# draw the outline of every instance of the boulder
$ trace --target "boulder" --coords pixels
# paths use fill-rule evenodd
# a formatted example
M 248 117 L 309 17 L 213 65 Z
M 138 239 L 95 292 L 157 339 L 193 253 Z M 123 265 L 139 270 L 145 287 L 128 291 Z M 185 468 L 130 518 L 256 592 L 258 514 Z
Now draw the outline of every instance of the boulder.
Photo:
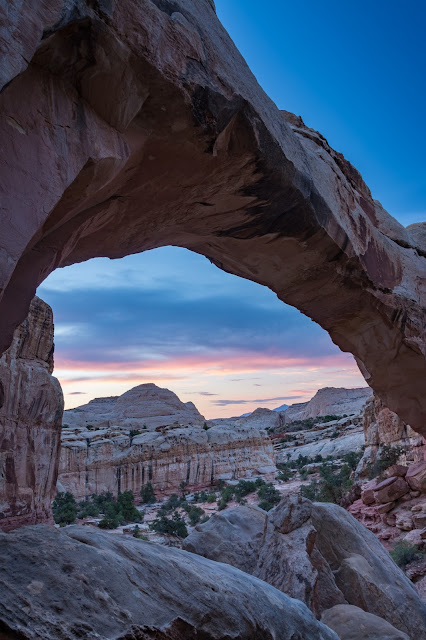
M 394 464 L 386 470 L 386 476 L 389 477 L 397 476 L 401 477 L 405 477 L 407 473 L 408 469 L 408 467 L 403 465 L 398 464 Z
M 247 505 L 232 509 L 228 509 L 215 513 L 205 524 L 196 526 L 189 537 L 184 540 L 184 548 L 190 552 L 205 556 L 212 560 L 229 564 L 251 574 L 256 565 L 263 536 L 267 514 L 259 508 Z
M 396 514 L 395 526 L 399 529 L 403 531 L 410 531 L 417 526 L 412 515 L 410 511 L 404 510 Z
M 344 604 L 340 604 L 324 612 L 321 618 L 321 621 L 335 631 L 341 640 L 412 640 L 408 635 L 400 631 L 381 618 L 373 614 L 367 612 L 356 606 Z
M 121 535 L 114 535 L 88 527 L 73 526 L 60 530 L 43 525 L 20 528 L 0 537 L 0 634 L 6 638 L 30 638 L 34 640 L 111 640 L 137 638 L 141 640 L 222 640 L 229 637 L 238 640 L 262 640 L 266 638 L 317 640 L 338 640 L 338 636 L 329 628 L 317 620 L 303 603 L 290 598 L 266 583 L 228 565 L 217 563 L 184 551 L 165 547 Z
M 409 467 L 406 475 L 406 479 L 411 489 L 420 491 L 426 493 L 426 461 L 423 461 Z
M 414 528 L 421 529 L 425 528 L 426 526 L 426 511 L 419 511 L 421 512 L 413 513 L 412 515 L 412 519 L 414 524 Z
M 397 476 L 393 476 L 378 484 L 375 489 L 374 494 L 376 502 L 382 503 L 383 504 L 397 500 L 407 493 L 409 492 L 409 486 L 402 477 Z
M 386 503 L 378 505 L 377 510 L 377 512 L 381 514 L 386 513 L 390 511 L 394 508 L 396 503 L 394 502 L 389 502 L 387 503 Z
M 426 606 L 420 599 L 412 584 L 395 564 L 376 536 L 355 520 L 347 511 L 336 505 L 311 502 L 294 495 L 284 499 L 267 514 L 263 537 L 258 539 L 258 556 L 254 564 L 253 545 L 247 547 L 245 530 L 232 529 L 232 541 L 228 541 L 230 547 L 237 547 L 237 552 L 227 548 L 224 539 L 221 547 L 225 550 L 223 556 L 217 553 L 217 547 L 211 548 L 212 530 L 215 525 L 215 519 L 197 527 L 196 538 L 196 550 L 206 557 L 213 557 L 219 561 L 237 556 L 241 567 L 243 554 L 245 549 L 250 566 L 254 566 L 250 573 L 272 584 L 281 590 L 304 601 L 317 616 L 336 604 L 352 604 L 380 617 L 410 637 L 420 640 L 418 629 L 426 629 Z M 191 548 L 194 532 L 184 542 L 184 548 Z M 233 522 L 238 523 L 237 518 L 233 515 Z
M 370 505 L 375 503 L 375 498 L 374 491 L 376 490 L 378 483 L 377 479 L 373 479 L 365 484 L 362 488 L 361 493 L 361 498 L 362 502 L 366 505 Z

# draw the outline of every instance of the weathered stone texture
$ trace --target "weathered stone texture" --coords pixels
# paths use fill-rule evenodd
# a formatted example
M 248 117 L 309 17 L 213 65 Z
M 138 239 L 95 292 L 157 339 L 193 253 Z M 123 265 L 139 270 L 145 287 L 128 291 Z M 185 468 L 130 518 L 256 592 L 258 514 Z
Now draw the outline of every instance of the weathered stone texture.
M 53 323 L 51 308 L 37 297 L 33 299 L 27 319 L 15 332 L 11 347 L 5 352 L 0 360 L 0 529 L 7 530 L 27 524 L 52 521 L 50 502 L 54 494 L 58 469 L 63 403 L 62 391 L 58 382 L 51 374 L 53 367 Z
M 114 258 L 168 244 L 183 246 L 206 256 L 221 268 L 270 287 L 284 301 L 298 308 L 325 328 L 339 347 L 354 354 L 367 381 L 384 403 L 415 429 L 426 433 L 425 356 L 426 268 L 423 227 L 405 229 L 376 202 L 356 169 L 300 118 L 279 110 L 265 95 L 218 20 L 211 0 L 127 0 L 96 3 L 82 0 L 53 0 L 37 4 L 28 21 L 25 2 L 10 0 L 2 22 L 1 92 L 0 101 L 2 251 L 0 257 L 0 349 L 8 348 L 17 325 L 24 319 L 37 286 L 54 268 L 102 255 Z

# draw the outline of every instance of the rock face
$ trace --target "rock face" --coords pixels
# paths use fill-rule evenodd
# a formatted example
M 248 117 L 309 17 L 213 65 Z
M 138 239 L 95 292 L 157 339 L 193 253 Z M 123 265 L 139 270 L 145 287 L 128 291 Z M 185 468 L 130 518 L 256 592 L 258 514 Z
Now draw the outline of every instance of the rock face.
M 181 483 L 186 481 L 188 490 L 207 488 L 220 479 L 229 480 L 259 476 L 272 480 L 276 471 L 272 442 L 264 431 L 242 425 L 229 426 L 224 424 L 203 429 L 204 419 L 191 403 L 183 404 L 172 391 L 149 384 L 139 386 L 116 398 L 97 399 L 84 406 L 65 412 L 64 421 L 67 426 L 63 429 L 59 471 L 59 488 L 71 491 L 78 500 L 95 493 L 131 490 L 138 495 L 142 486 L 150 481 L 158 495 L 177 492 Z
M 57 475 L 63 405 L 63 399 L 59 382 L 51 375 L 53 368 L 53 328 L 52 313 L 49 306 L 37 297 L 31 303 L 29 316 L 15 332 L 12 344 L 0 359 L 0 528 L 5 531 L 27 524 L 52 521 L 50 505 L 55 489 Z
M 224 515 L 216 514 L 206 524 L 198 525 L 184 542 L 184 547 L 209 558 L 213 554 L 216 560 L 227 562 L 237 560 L 239 566 L 244 567 L 243 550 L 247 549 L 248 567 L 254 567 L 249 572 L 287 593 L 304 601 L 317 616 L 338 604 L 351 604 L 383 619 L 414 640 L 426 640 L 426 606 L 420 599 L 413 586 L 391 559 L 388 553 L 374 535 L 360 524 L 346 511 L 336 505 L 310 502 L 297 496 L 290 496 L 265 515 L 264 534 L 260 540 L 260 524 L 254 524 L 253 528 L 258 550 L 257 560 L 253 554 L 253 545 L 246 545 L 248 511 L 241 517 L 232 516 L 232 527 L 223 525 Z M 227 548 L 223 539 L 221 548 L 226 550 L 222 555 L 218 546 L 213 543 L 215 525 L 223 534 L 230 533 Z
M 0 628 L 5 639 L 18 637 L 24 640 L 75 640 L 79 639 L 134 640 L 220 640 L 231 637 L 236 640 L 295 640 L 338 640 L 338 635 L 314 618 L 304 604 L 292 599 L 269 585 L 230 566 L 216 563 L 196 555 L 130 538 L 108 534 L 86 527 L 72 526 L 60 531 L 45 526 L 23 528 L 9 534 L 0 534 Z
M 426 441 L 423 436 L 417 433 L 396 414 L 383 405 L 379 399 L 372 397 L 365 406 L 363 417 L 363 425 L 366 449 L 357 469 L 358 475 L 365 476 L 371 466 L 375 464 L 380 456 L 383 446 L 397 447 L 401 454 L 399 458 L 403 464 L 411 464 L 426 460 Z
M 263 92 L 216 17 L 212 0 L 126 0 L 95 3 L 83 0 L 51 0 L 38 4 L 28 21 L 24 3 L 11 0 L 2 21 L 1 98 L 2 251 L 0 261 L 0 321 L 1 351 L 10 345 L 15 327 L 24 320 L 37 285 L 55 268 L 97 256 L 118 257 L 171 243 L 201 253 L 225 270 L 270 287 L 284 301 L 296 307 L 324 327 L 341 350 L 353 352 L 368 383 L 387 406 L 418 431 L 426 433 L 425 354 L 426 267 L 423 228 L 405 229 L 376 202 L 356 169 L 298 117 L 278 110 Z
M 71 427 L 84 427 L 88 425 L 99 428 L 105 428 L 117 426 L 132 429 L 140 429 L 145 428 L 149 430 L 174 424 L 185 425 L 203 426 L 205 419 L 192 403 L 184 403 L 180 401 L 177 395 L 168 389 L 160 388 L 153 383 L 139 385 L 131 389 L 120 396 L 114 397 L 96 398 L 87 404 L 64 412 L 64 423 Z
M 371 397 L 373 393 L 371 388 L 357 388 L 353 389 L 326 387 L 318 390 L 318 391 L 309 402 L 296 404 L 291 405 L 284 413 L 285 423 L 295 420 L 304 420 L 308 418 L 315 418 L 319 416 L 332 415 L 342 416 L 344 415 L 359 414 L 363 409 L 365 404 Z

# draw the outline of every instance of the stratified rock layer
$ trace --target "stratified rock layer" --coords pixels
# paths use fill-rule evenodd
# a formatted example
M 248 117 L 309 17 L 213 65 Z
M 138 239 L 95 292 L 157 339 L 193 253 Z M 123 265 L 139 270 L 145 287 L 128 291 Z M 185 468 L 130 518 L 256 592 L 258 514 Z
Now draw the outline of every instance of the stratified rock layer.
M 426 264 L 423 225 L 405 229 L 376 202 L 358 172 L 317 133 L 298 117 L 278 110 L 263 92 L 217 18 L 212 0 L 114 0 L 94 3 L 88 0 L 50 0 L 33 7 L 29 21 L 25 2 L 9 0 L 2 22 L 2 54 L 0 65 L 1 200 L 2 250 L 0 256 L 0 349 L 9 347 L 15 327 L 24 320 L 37 285 L 55 268 L 97 256 L 118 257 L 169 244 L 185 247 L 208 257 L 221 268 L 270 287 L 284 301 L 296 307 L 324 327 L 341 350 L 353 352 L 366 379 L 385 404 L 414 428 L 426 434 L 425 353 Z
M 7 640 L 18 637 L 22 640 L 187 640 L 222 640 L 229 637 L 235 640 L 296 640 L 338 640 L 338 636 L 315 618 L 303 603 L 292 599 L 265 583 L 234 568 L 179 550 L 95 530 L 89 527 L 68 527 L 64 530 L 57 530 L 42 525 L 0 535 L 0 635 Z
M 369 388 L 357 388 L 353 389 L 325 387 L 318 390 L 310 401 L 291 405 L 284 413 L 286 423 L 296 420 L 303 420 L 320 416 L 333 415 L 341 416 L 346 415 L 358 414 L 363 410 L 365 403 L 371 398 L 373 391 Z
M 221 425 L 203 428 L 204 419 L 192 403 L 183 404 L 172 391 L 148 384 L 135 387 L 118 398 L 101 398 L 79 408 L 65 412 L 59 471 L 59 487 L 71 491 L 78 500 L 95 493 L 132 490 L 137 497 L 143 484 L 151 482 L 157 495 L 177 492 L 182 482 L 186 482 L 188 491 L 207 488 L 221 479 L 228 480 L 261 476 L 268 480 L 275 478 L 276 469 L 272 443 L 265 431 L 242 425 Z
M 63 403 L 61 388 L 57 380 L 51 375 L 53 367 L 53 323 L 51 308 L 37 297 L 33 299 L 27 319 L 15 332 L 11 347 L 5 352 L 0 360 L 0 529 L 7 530 L 27 524 L 52 521 L 50 503 L 55 491 L 58 466 Z

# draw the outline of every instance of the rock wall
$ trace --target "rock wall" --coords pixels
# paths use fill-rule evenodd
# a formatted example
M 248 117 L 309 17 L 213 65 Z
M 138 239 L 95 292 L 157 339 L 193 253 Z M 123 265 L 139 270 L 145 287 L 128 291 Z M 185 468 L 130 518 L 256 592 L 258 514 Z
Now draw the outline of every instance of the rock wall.
M 357 469 L 357 474 L 362 477 L 367 474 L 369 466 L 375 463 L 384 445 L 399 447 L 401 451 L 400 462 L 406 465 L 426 460 L 426 441 L 424 437 L 415 431 L 382 403 L 377 397 L 373 397 L 367 403 L 364 410 L 363 421 L 364 436 L 366 449 Z
M 354 354 L 366 380 L 385 404 L 418 430 L 426 433 L 426 322 L 426 252 L 424 224 L 405 229 L 373 197 L 358 171 L 300 118 L 279 110 L 262 90 L 219 21 L 210 0 L 111 0 L 103 3 L 86 0 L 47 0 L 33 7 L 29 21 L 27 5 L 20 0 L 9 0 L 2 24 L 2 58 L 0 62 L 0 123 L 2 188 L 0 278 L 0 353 L 10 345 L 14 329 L 25 317 L 38 284 L 57 267 L 99 256 L 118 257 L 170 244 L 196 251 L 227 271 L 270 287 L 279 297 L 319 323 L 341 349 Z
M 197 490 L 209 487 L 220 479 L 228 480 L 261 476 L 268 480 L 274 479 L 276 470 L 272 443 L 264 432 L 244 429 L 232 431 L 215 428 L 206 430 L 189 428 L 167 428 L 162 431 L 138 435 L 130 442 L 129 436 L 113 432 L 89 432 L 80 434 L 78 440 L 67 436 L 62 441 L 59 471 L 59 488 L 71 491 L 79 500 L 91 494 L 106 491 L 114 492 L 130 490 L 138 495 L 142 486 L 150 480 L 158 496 L 178 492 L 181 482 L 187 482 L 189 490 Z
M 27 524 L 52 521 L 50 505 L 55 489 L 58 467 L 63 404 L 62 392 L 58 381 L 51 375 L 53 368 L 53 327 L 52 312 L 49 306 L 37 297 L 31 303 L 28 317 L 15 332 L 11 347 L 5 352 L 0 360 L 0 529 L 6 531 Z

